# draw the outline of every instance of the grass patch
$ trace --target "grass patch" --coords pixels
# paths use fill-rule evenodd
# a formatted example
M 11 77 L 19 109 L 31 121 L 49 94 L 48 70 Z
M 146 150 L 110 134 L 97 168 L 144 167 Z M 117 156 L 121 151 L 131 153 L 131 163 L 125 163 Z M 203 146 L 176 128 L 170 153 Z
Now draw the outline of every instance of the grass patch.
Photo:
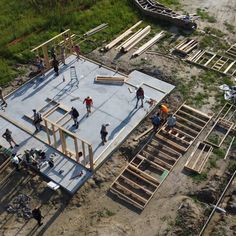
M 179 0 L 158 0 L 158 2 L 165 5 L 166 6 L 180 6 L 180 4 Z
M 227 22 L 225 20 L 224 25 L 226 26 L 226 30 L 232 33 L 235 33 L 234 28 L 235 30 L 235 27 Z
M 204 172 L 200 174 L 192 174 L 191 177 L 192 178 L 194 182 L 199 183 L 203 181 L 207 180 L 207 173 Z
M 214 16 L 210 16 L 207 11 L 203 10 L 205 9 L 197 8 L 197 14 L 202 20 L 206 20 L 211 23 L 215 23 L 216 22 L 216 18 Z

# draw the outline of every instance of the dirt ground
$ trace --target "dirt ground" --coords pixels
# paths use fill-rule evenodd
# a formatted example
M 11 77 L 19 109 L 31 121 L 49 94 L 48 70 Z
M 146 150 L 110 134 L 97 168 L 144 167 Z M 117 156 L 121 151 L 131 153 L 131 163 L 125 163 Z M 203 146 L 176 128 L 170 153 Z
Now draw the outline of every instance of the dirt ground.
M 197 235 L 209 215 L 211 208 L 210 204 L 215 204 L 231 174 L 228 169 L 229 162 L 236 159 L 236 152 L 235 148 L 231 151 L 227 160 L 217 159 L 216 166 L 212 164 L 205 169 L 206 175 L 202 179 L 198 179 L 183 170 L 184 165 L 194 146 L 182 157 L 153 197 L 145 209 L 141 212 L 119 200 L 109 192 L 109 187 L 126 165 L 148 139 L 148 135 L 136 142 L 135 137 L 151 126 L 148 117 L 130 135 L 114 154 L 113 153 L 103 165 L 87 183 L 71 198 L 61 191 L 53 192 L 45 187 L 45 182 L 34 173 L 23 169 L 20 173 L 13 173 L 6 180 L 5 176 L 12 171 L 11 166 L 0 175 L 0 235 L 46 235 L 51 236 L 62 235 L 71 236 L 75 235 L 84 236 L 118 236 Z M 203 70 L 185 63 L 176 58 L 171 59 L 166 57 L 149 54 L 144 54 L 137 58 L 131 59 L 129 54 L 119 56 L 115 50 L 104 53 L 94 50 L 89 57 L 127 73 L 136 68 L 178 86 L 180 80 L 188 81 L 190 77 L 198 76 Z M 199 29 L 203 30 L 207 26 L 218 28 L 227 34 L 227 40 L 233 44 L 236 35 L 226 29 L 225 22 L 236 26 L 236 0 L 220 0 L 216 1 L 210 0 L 182 0 L 183 9 L 191 13 L 195 12 L 197 8 L 204 9 L 218 20 L 214 23 L 199 20 Z M 235 235 L 236 224 L 235 219 L 236 194 L 232 187 L 227 194 L 222 207 L 229 207 L 233 208 L 227 216 L 217 215 L 206 231 L 205 235 Z M 8 214 L 5 207 L 20 193 L 28 194 L 31 198 L 30 207 L 41 204 L 44 225 L 38 228 L 34 220 L 25 220 L 15 214 Z M 173 110 L 185 100 L 178 88 L 166 100 Z M 208 102 L 200 108 L 208 114 L 214 113 L 212 109 L 215 101 L 213 96 L 208 96 Z M 201 83 L 189 85 L 193 95 L 202 90 Z M 26 78 L 22 77 L 13 82 L 8 91 L 13 89 L 23 83 Z M 206 131 L 198 138 L 202 140 L 206 134 Z

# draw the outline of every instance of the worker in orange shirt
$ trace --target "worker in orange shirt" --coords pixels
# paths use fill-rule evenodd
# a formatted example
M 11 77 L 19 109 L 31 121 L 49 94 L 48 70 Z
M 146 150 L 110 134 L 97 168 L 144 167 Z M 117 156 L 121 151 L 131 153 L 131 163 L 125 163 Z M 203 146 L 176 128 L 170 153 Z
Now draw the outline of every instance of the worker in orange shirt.
M 167 117 L 168 117 L 169 109 L 166 104 L 162 104 L 159 106 L 161 119 L 164 121 L 166 121 Z

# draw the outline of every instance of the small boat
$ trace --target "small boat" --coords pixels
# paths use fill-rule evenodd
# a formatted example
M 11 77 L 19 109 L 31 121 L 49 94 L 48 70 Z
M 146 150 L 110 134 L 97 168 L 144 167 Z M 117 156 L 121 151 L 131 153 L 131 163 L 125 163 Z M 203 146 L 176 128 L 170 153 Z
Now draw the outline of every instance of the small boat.
M 143 14 L 160 20 L 163 21 L 171 23 L 179 27 L 189 30 L 193 30 L 197 28 L 197 24 L 193 21 L 189 15 L 181 15 L 175 12 L 171 9 L 153 0 L 133 0 L 135 4 Z

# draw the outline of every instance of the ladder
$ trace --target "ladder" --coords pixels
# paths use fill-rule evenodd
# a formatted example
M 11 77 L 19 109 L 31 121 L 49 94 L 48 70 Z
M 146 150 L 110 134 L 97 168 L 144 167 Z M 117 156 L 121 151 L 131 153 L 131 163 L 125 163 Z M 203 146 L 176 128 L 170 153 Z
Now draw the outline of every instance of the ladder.
M 71 81 L 76 80 L 79 84 L 79 82 L 76 71 L 75 66 L 71 66 L 70 69 L 70 75 Z

